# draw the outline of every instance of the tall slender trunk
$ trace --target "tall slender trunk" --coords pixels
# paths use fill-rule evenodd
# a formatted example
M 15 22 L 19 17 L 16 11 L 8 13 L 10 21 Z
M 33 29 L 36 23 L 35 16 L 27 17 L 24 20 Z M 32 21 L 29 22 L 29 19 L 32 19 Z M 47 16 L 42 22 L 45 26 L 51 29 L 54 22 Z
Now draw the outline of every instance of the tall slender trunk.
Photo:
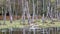
M 47 12 L 47 17 L 50 18 L 50 0 L 48 1 Z
M 57 5 L 57 0 L 55 0 L 55 18 L 57 17 L 57 13 L 56 15 L 57 9 L 56 11 Z
M 18 16 L 19 8 L 19 4 L 20 6 L 19 1 L 19 0 L 18 1 L 18 5 L 16 15 L 18 21 L 19 17 L 18 19 L 19 14 Z
M 13 2 L 13 17 L 15 16 L 15 0 L 13 0 L 14 2 Z M 15 19 L 13 18 L 13 19 Z
M 32 20 L 34 23 L 35 12 L 35 5 L 34 0 L 32 0 L 33 2 L 33 13 Z
M 52 13 L 53 9 L 53 7 L 51 7 L 51 19 L 53 19 Z
M 47 5 L 47 17 L 49 17 L 49 7 Z
M 6 21 L 6 16 L 7 8 L 6 6 L 4 13 L 4 25 Z
M 25 4 L 26 2 L 26 13 L 28 20 L 28 22 L 30 25 L 31 21 L 29 10 L 28 1 L 26 0 Z
M 11 24 L 13 19 L 12 14 L 11 6 L 11 2 L 12 1 L 8 0 L 9 4 L 8 2 L 8 9 L 10 18 L 10 22 Z
M 4 8 L 4 15 L 3 19 L 4 21 L 4 25 L 6 23 L 6 19 L 7 7 L 7 1 L 9 0 L 6 0 L 6 4 Z
M 59 20 L 58 9 L 57 11 L 57 19 Z M 56 0 L 56 6 L 58 6 L 58 0 Z
M 2 6 L 2 18 L 3 16 L 3 10 L 4 8 Z
M 24 24 L 25 21 L 25 9 L 23 0 L 22 1 L 22 13 L 23 11 L 22 16 L 22 20 Z
M 37 11 L 36 20 L 38 20 L 38 0 L 37 1 Z
M 42 18 L 42 22 L 43 24 L 45 20 L 44 19 L 44 10 L 45 12 L 44 7 L 44 0 L 43 1 L 43 14 Z
M 18 20 L 18 15 L 19 9 L 18 11 L 19 5 L 18 7 L 19 3 L 19 0 L 17 0 L 18 3 L 17 4 L 16 11 L 15 12 L 17 20 Z
M 51 16 L 50 14 L 51 18 L 51 23 L 53 23 L 53 15 L 52 17 L 53 13 L 52 15 L 53 7 L 51 7 Z

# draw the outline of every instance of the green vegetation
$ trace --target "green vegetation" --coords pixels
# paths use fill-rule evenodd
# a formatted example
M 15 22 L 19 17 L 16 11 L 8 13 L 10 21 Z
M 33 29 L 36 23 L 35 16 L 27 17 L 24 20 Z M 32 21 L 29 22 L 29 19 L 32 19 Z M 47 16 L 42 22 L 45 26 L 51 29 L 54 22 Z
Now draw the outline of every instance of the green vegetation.
M 4 20 L 3 22 L 1 19 L 0 24 L 3 24 L 1 25 L 0 25 L 0 29 L 11 28 L 19 28 L 30 27 L 31 25 L 32 24 L 29 25 L 27 20 L 25 20 L 25 24 L 21 23 L 23 22 L 18 20 L 14 21 L 12 22 L 14 23 L 10 23 L 10 21 L 6 21 L 6 24 L 5 22 L 6 25 L 3 25 Z M 50 20 L 46 20 L 46 23 L 42 23 L 42 20 L 38 20 L 36 21 L 35 19 L 35 23 L 31 23 L 34 25 L 38 25 L 38 27 L 42 28 L 55 27 L 60 27 L 60 22 L 54 22 L 54 24 L 49 23 L 52 21 Z

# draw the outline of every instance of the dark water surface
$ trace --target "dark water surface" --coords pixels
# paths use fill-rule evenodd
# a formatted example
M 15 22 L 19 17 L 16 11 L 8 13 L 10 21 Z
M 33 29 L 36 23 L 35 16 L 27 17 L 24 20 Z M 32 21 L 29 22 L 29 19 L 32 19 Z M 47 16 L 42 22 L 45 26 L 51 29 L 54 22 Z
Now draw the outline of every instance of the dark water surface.
M 35 30 L 35 34 L 55 34 L 60 34 L 60 27 L 59 29 L 55 28 L 47 28 L 49 29 L 45 29 L 44 32 L 45 33 L 43 33 L 43 29 L 40 30 L 38 29 Z M 19 30 L 17 29 L 14 31 L 9 31 L 9 30 L 2 33 L 0 30 L 0 34 L 23 34 L 23 30 Z M 25 32 L 25 34 L 34 34 L 33 30 L 30 30 L 26 29 Z

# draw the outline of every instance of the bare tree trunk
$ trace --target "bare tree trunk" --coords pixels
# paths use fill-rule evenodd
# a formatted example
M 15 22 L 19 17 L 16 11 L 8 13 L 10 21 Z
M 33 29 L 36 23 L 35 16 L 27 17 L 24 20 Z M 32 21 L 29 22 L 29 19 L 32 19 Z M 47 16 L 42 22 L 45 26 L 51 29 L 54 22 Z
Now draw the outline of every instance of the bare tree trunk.
M 42 19 L 42 23 L 44 23 L 45 22 L 44 18 L 44 12 L 43 14 Z M 43 1 L 43 12 L 45 11 L 44 8 L 44 0 Z
M 6 4 L 4 8 L 4 18 L 3 16 L 4 23 L 4 25 L 6 21 L 6 17 L 7 9 L 7 0 L 6 0 Z
M 32 22 L 34 22 L 35 12 L 35 7 L 34 0 L 32 0 L 33 2 L 33 11 Z
M 13 4 L 13 18 L 15 15 L 15 0 L 12 1 L 14 1 Z M 14 18 L 13 19 L 14 21 Z
M 47 17 L 49 17 L 49 7 L 47 5 Z
M 38 0 L 37 1 L 37 14 L 36 18 L 38 21 Z
M 58 0 L 56 0 L 56 18 L 58 18 L 58 9 L 57 11 Z
M 18 13 L 20 12 L 20 0 L 18 0 Z M 17 17 L 18 20 L 20 15 L 21 14 L 18 14 L 18 19 Z
M 59 13 L 57 9 L 57 18 L 59 21 L 59 17 L 58 13 Z M 56 0 L 56 6 L 58 6 L 58 0 Z
M 18 5 L 16 13 L 17 21 L 19 18 L 18 17 L 19 7 L 20 3 L 19 5 L 19 0 L 18 1 Z
M 51 23 L 53 23 L 53 18 L 52 13 L 53 7 L 51 7 L 51 16 L 50 14 L 51 19 Z
M 11 2 L 12 1 L 8 0 L 9 4 L 8 2 L 8 9 L 10 18 L 10 22 L 11 24 L 13 19 L 12 14 L 11 6 Z
M 57 17 L 57 13 L 56 15 L 57 9 L 56 11 L 57 5 L 57 0 L 55 0 L 55 18 Z
M 6 16 L 7 8 L 6 6 L 4 13 L 4 25 L 6 21 Z
M 31 19 L 30 16 L 31 18 L 29 11 L 28 1 L 26 0 L 25 5 L 26 3 L 26 13 L 28 20 L 29 25 L 31 23 Z
M 25 9 L 23 0 L 22 1 L 22 13 L 23 11 L 22 16 L 22 20 L 24 24 L 25 21 Z
M 17 5 L 15 13 L 17 19 L 18 21 L 18 15 L 19 9 L 18 11 L 19 7 L 19 0 L 16 1 L 18 2 Z
M 50 17 L 50 0 L 48 0 L 48 4 L 47 9 L 48 10 L 47 13 L 47 17 L 51 18 Z
M 4 8 L 2 6 L 2 18 L 3 16 L 3 10 Z

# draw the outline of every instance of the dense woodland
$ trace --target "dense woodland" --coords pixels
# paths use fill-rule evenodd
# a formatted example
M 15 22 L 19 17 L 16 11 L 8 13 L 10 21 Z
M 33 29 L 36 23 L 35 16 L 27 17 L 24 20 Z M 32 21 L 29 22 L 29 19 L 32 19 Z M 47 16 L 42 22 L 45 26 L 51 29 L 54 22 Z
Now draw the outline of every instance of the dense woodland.
M 9 14 L 9 8 L 8 10 L 9 5 L 12 5 L 11 6 L 11 11 L 15 16 L 18 12 L 18 15 L 22 15 L 22 0 L 10 0 L 10 4 L 9 3 L 9 1 L 7 0 L 0 0 L 0 14 L 4 14 L 6 11 L 6 14 Z M 56 5 L 56 0 L 44 0 L 44 12 L 43 9 L 43 0 L 34 0 L 35 8 L 35 13 L 36 15 L 38 10 L 38 15 L 42 15 L 43 13 L 46 14 L 47 10 L 47 8 L 50 2 L 50 7 L 53 7 L 53 12 L 54 12 Z M 33 11 L 32 8 L 33 10 L 32 6 L 33 8 L 33 1 L 31 0 L 26 0 L 28 1 L 29 9 L 30 14 L 32 15 Z M 37 6 L 38 6 L 38 7 L 37 8 Z
M 56 0 L 49 0 L 51 1 L 47 0 L 44 0 L 44 13 L 43 10 L 43 0 L 34 0 L 35 8 L 35 12 L 37 15 L 37 10 L 38 10 L 38 14 L 42 15 L 40 14 L 45 13 L 47 12 L 47 8 L 49 1 L 51 3 L 51 7 L 52 7 L 56 8 L 54 7 L 56 2 L 54 1 Z M 17 11 L 19 15 L 20 14 L 21 16 L 22 10 L 22 0 L 10 0 L 11 6 L 11 11 L 15 14 Z M 0 14 L 4 13 L 2 14 L 4 14 L 5 11 L 7 11 L 6 13 L 8 13 L 8 4 L 9 1 L 7 0 L 0 0 Z M 33 10 L 31 9 L 33 9 L 32 6 L 32 0 L 26 0 L 28 1 L 29 9 L 29 10 L 32 15 Z M 37 5 L 38 5 L 38 9 L 37 9 Z M 47 3 L 47 1 L 48 1 L 48 2 Z M 38 4 L 37 4 L 37 3 L 38 3 Z M 6 8 L 7 8 L 7 9 L 6 9 Z

